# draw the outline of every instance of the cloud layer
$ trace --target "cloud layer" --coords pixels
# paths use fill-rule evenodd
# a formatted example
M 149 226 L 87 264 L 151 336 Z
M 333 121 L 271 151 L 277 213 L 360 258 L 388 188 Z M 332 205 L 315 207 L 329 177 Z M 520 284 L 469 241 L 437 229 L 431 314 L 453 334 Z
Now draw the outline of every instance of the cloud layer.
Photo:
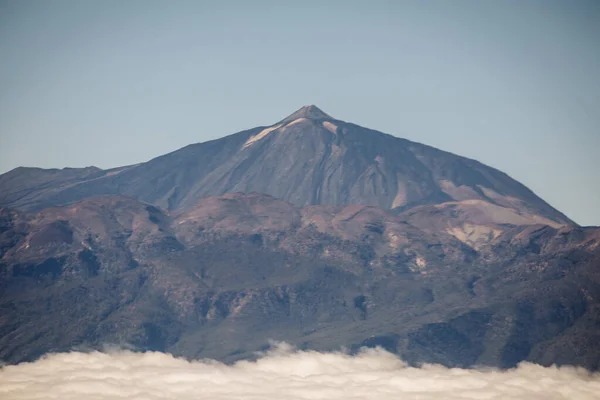
M 229 366 L 211 360 L 189 361 L 158 352 L 136 353 L 131 351 L 51 354 L 35 362 L 3 367 L 0 371 L 0 398 L 8 400 L 27 399 L 86 399 L 90 400 L 145 399 L 277 400 L 281 399 L 302 400 L 417 399 L 421 400 L 438 399 L 577 399 L 600 399 L 600 375 L 573 368 L 546 368 L 531 364 L 522 364 L 517 368 L 509 371 L 453 369 L 432 365 L 416 368 L 408 367 L 394 355 L 378 349 L 366 350 L 355 356 L 339 353 L 296 352 L 286 345 L 280 345 L 274 350 L 265 354 L 256 362 L 243 361 Z

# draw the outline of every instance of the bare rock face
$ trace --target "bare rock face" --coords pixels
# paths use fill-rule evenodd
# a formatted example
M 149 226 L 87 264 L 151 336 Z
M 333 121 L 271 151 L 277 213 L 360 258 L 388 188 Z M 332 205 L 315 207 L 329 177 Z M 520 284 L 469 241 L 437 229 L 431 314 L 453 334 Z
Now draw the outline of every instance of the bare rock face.
M 105 171 L 95 168 L 52 170 L 18 168 L 0 177 L 0 360 L 11 363 L 34 359 L 44 353 L 114 344 L 168 352 L 189 357 L 209 357 L 229 361 L 251 357 L 271 339 L 288 341 L 300 347 L 321 350 L 382 346 L 412 363 L 432 362 L 452 366 L 488 365 L 509 368 L 521 361 L 578 365 L 595 370 L 600 368 L 600 228 L 581 228 L 519 183 L 499 171 L 472 160 L 335 119 L 313 106 L 306 106 L 273 125 L 255 128 L 213 141 L 191 145 L 144 163 Z
M 297 207 L 290 203 L 261 193 L 235 193 L 205 198 L 183 211 L 170 213 L 150 204 L 117 195 L 93 197 L 65 206 L 45 209 L 37 213 L 24 213 L 4 208 L 0 210 L 0 359 L 10 363 L 29 360 L 50 351 L 65 351 L 75 348 L 99 348 L 106 344 L 126 345 L 192 357 L 210 357 L 229 361 L 251 357 L 272 339 L 288 341 L 302 348 L 332 350 L 341 347 L 382 346 L 403 356 L 410 363 L 434 362 L 452 366 L 488 365 L 510 367 L 521 361 L 580 365 L 593 370 L 600 368 L 598 317 L 600 313 L 600 232 L 599 228 L 559 227 L 498 212 L 497 206 L 467 200 L 436 206 L 420 206 L 399 214 L 369 205 Z
M 255 128 L 216 140 L 192 145 L 141 164 L 104 171 L 94 169 L 72 170 L 47 170 L 20 168 L 0 176 L 0 205 L 25 210 L 38 210 L 46 207 L 67 204 L 90 196 L 106 194 L 121 194 L 147 202 L 170 211 L 186 210 L 205 197 L 235 192 L 250 192 L 265 193 L 298 206 L 364 204 L 401 211 L 419 205 L 475 200 L 510 209 L 514 213 L 555 225 L 574 225 L 569 219 L 539 198 L 528 189 L 503 173 L 478 162 L 416 143 L 334 119 L 313 105 L 302 108 L 274 125 Z

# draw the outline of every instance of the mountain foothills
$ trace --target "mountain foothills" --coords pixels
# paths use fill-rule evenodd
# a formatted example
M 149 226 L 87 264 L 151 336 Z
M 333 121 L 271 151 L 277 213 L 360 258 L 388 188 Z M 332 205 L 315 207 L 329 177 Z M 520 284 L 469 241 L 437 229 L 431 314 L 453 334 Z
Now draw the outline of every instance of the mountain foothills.
M 97 168 L 50 170 L 21 167 L 0 176 L 0 327 L 0 360 L 10 363 L 32 360 L 48 352 L 116 345 L 170 352 L 188 357 L 209 357 L 227 361 L 253 357 L 272 340 L 284 340 L 304 349 L 327 350 L 379 345 L 399 354 L 410 363 L 434 362 L 450 366 L 488 365 L 509 368 L 521 361 L 579 365 L 597 371 L 600 365 L 600 228 L 580 227 L 506 174 L 472 160 L 331 118 L 315 106 L 306 106 L 272 126 L 252 129 L 206 143 L 195 144 L 141 164 L 107 170 Z

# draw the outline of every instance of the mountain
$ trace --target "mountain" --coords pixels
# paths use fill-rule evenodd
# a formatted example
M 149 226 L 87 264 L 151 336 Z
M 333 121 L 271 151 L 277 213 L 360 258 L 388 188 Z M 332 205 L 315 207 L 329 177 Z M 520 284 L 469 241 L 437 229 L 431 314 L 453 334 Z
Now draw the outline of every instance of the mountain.
M 0 205 L 35 212 L 47 207 L 68 204 L 94 195 L 119 194 L 147 202 L 169 211 L 187 210 L 204 197 L 236 192 L 255 192 L 268 194 L 298 206 L 366 204 L 399 212 L 415 206 L 470 200 L 480 201 L 481 207 L 504 207 L 529 220 L 554 226 L 575 225 L 572 221 L 549 205 L 524 186 L 503 173 L 478 162 L 416 143 L 335 119 L 314 106 L 306 106 L 273 125 L 254 128 L 212 141 L 191 145 L 141 164 L 103 171 L 95 168 L 55 170 L 18 168 L 0 176 Z
M 227 361 L 253 357 L 273 339 L 287 341 L 303 349 L 332 350 L 345 346 L 354 351 L 362 346 L 383 346 L 413 364 L 428 362 L 454 366 L 488 365 L 506 368 L 523 361 L 577 365 L 598 371 L 600 364 L 600 228 L 578 226 L 518 182 L 499 171 L 469 159 L 335 119 L 314 106 L 306 106 L 274 124 L 244 131 L 210 142 L 194 144 L 141 164 L 103 170 L 94 167 L 57 169 L 18 168 L 0 176 L 0 361 L 11 363 L 32 360 L 48 352 L 100 348 L 108 344 L 125 345 L 144 350 L 160 350 L 187 357 L 209 357 Z
M 265 348 L 269 339 L 289 341 L 301 348 L 324 350 L 378 345 L 398 353 L 410 363 L 433 362 L 453 366 L 489 365 L 509 368 L 521 361 L 580 365 L 590 369 L 600 368 L 600 229 L 532 224 L 515 213 L 512 223 L 481 241 L 457 234 L 458 214 L 465 212 L 480 231 L 496 229 L 496 222 L 481 214 L 480 203 L 452 203 L 441 206 L 421 206 L 399 213 L 367 205 L 297 207 L 290 203 L 261 193 L 236 193 L 204 198 L 184 211 L 173 213 L 119 194 L 91 197 L 67 206 L 48 208 L 34 214 L 4 208 L 0 210 L 0 359 L 10 363 L 31 360 L 48 352 L 95 348 L 113 344 L 170 352 L 188 357 L 209 357 L 228 361 L 254 357 L 254 352 Z

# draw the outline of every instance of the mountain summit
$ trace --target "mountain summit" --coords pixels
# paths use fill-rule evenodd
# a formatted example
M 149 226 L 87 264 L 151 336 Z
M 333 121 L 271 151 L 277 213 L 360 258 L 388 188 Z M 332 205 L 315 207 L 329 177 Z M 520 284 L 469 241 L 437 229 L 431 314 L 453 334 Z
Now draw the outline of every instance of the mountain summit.
M 226 361 L 253 357 L 270 339 L 289 342 L 303 349 L 327 350 L 380 346 L 399 354 L 410 363 L 441 363 L 448 366 L 488 365 L 509 368 L 524 360 L 545 364 L 572 364 L 600 370 L 600 273 L 600 229 L 579 227 L 514 179 L 479 162 L 332 118 L 314 106 L 306 106 L 275 124 L 253 128 L 217 140 L 191 145 L 141 164 L 106 170 L 92 168 L 53 170 L 19 168 L 0 176 L 0 360 L 11 363 L 32 360 L 48 352 L 69 351 L 75 346 L 93 349 L 108 343 L 126 343 L 143 350 L 167 351 L 190 358 L 215 358 Z
M 291 114 L 280 122 L 284 123 L 289 122 L 296 120 L 300 118 L 304 118 L 313 120 L 326 119 L 331 119 L 333 118 L 314 105 L 308 105 L 303 107 Z
M 187 210 L 204 197 L 235 192 L 260 192 L 288 201 L 296 206 L 366 204 L 401 212 L 420 206 L 430 206 L 432 214 L 460 208 L 464 215 L 475 215 L 484 220 L 493 220 L 495 224 L 510 223 L 539 223 L 553 226 L 576 225 L 520 183 L 499 171 L 472 160 L 417 143 L 334 119 L 313 104 L 301 108 L 278 123 L 250 129 L 220 139 L 188 146 L 144 163 L 107 170 L 82 169 L 50 170 L 19 168 L 0 176 L 0 205 L 31 211 L 69 203 L 95 195 L 116 194 L 128 196 L 173 211 Z

